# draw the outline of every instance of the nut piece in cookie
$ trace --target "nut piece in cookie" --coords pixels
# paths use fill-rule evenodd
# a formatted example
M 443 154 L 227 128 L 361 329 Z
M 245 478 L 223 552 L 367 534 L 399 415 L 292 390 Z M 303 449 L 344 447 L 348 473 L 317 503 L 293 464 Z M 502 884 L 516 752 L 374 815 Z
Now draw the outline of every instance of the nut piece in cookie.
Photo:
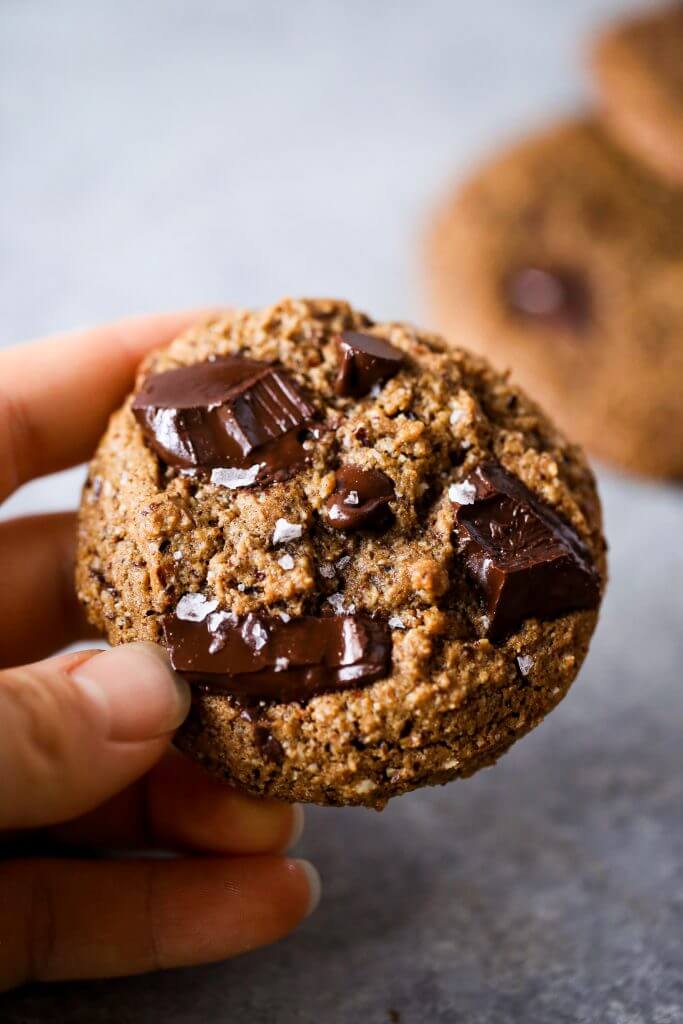
M 557 704 L 577 674 L 595 626 L 605 567 L 599 505 L 592 476 L 580 451 L 566 442 L 533 403 L 481 360 L 405 323 L 375 324 L 343 302 L 286 299 L 272 308 L 198 326 L 142 364 L 134 393 L 113 417 L 90 468 L 81 509 L 77 583 L 88 616 L 115 644 L 142 637 L 167 645 L 175 668 L 189 679 L 195 692 L 191 714 L 176 738 L 178 746 L 218 775 L 254 794 L 333 805 L 360 804 L 380 809 L 389 798 L 417 787 L 466 776 L 493 762 Z

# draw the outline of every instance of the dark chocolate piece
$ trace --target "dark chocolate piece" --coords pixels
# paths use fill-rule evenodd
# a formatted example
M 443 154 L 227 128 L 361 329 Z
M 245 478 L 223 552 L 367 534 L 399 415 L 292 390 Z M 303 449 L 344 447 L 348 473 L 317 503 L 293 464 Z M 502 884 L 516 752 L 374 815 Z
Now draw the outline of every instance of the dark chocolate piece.
M 346 465 L 337 470 L 336 475 L 335 490 L 326 501 L 329 524 L 336 529 L 353 530 L 363 527 L 380 528 L 389 524 L 393 517 L 388 503 L 395 497 L 393 482 L 385 473 L 376 469 L 362 469 L 353 465 Z
M 277 617 L 251 615 L 241 618 L 225 613 L 216 613 L 199 622 L 180 619 L 175 615 L 167 615 L 162 621 L 165 643 L 170 653 L 173 666 L 191 682 L 200 684 L 211 690 L 236 696 L 282 702 L 301 700 L 329 691 L 362 686 L 387 675 L 391 667 L 391 633 L 385 625 L 367 616 L 355 615 L 320 617 L 306 616 L 283 621 Z
M 507 301 L 514 312 L 538 324 L 568 330 L 579 331 L 586 327 L 591 314 L 591 300 L 584 278 L 576 272 L 568 269 L 527 267 L 519 270 L 508 277 L 505 286 Z
M 281 765 L 284 760 L 284 749 L 280 743 L 264 725 L 256 725 L 254 732 L 255 743 L 261 751 L 265 759 L 277 765 Z
M 456 507 L 456 543 L 467 569 L 486 599 L 489 637 L 495 640 L 503 639 L 531 617 L 547 620 L 570 611 L 597 607 L 600 596 L 600 582 L 588 550 L 573 528 L 552 509 L 539 499 L 517 478 L 497 463 L 491 462 L 480 466 L 462 482 L 451 487 L 449 494 Z
M 220 469 L 215 481 L 230 488 L 268 481 L 306 461 L 307 455 L 299 435 L 314 415 L 314 409 L 287 373 L 279 367 L 240 357 L 228 357 L 175 369 L 148 377 L 133 401 L 133 411 L 149 442 L 167 464 L 183 469 Z
M 285 753 L 281 743 L 273 736 L 268 727 L 263 721 L 266 711 L 266 706 L 257 700 L 248 698 L 244 700 L 234 700 L 235 704 L 241 708 L 240 718 L 251 723 L 253 727 L 254 742 L 261 752 L 265 760 L 280 766 L 284 762 Z
M 347 331 L 338 336 L 337 341 L 339 360 L 339 369 L 335 384 L 336 392 L 343 396 L 359 397 L 368 393 L 374 384 L 383 382 L 396 374 L 401 368 L 404 362 L 404 355 L 400 350 L 382 338 L 359 332 Z

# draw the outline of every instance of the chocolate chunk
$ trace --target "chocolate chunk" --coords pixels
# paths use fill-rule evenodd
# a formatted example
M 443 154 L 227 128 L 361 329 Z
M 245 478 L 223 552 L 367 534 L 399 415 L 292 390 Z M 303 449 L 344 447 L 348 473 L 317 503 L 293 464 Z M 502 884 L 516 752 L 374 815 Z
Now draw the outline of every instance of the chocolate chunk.
M 175 369 L 148 377 L 133 401 L 133 411 L 151 445 L 168 465 L 186 469 L 217 469 L 215 482 L 232 488 L 252 485 L 274 479 L 306 461 L 307 455 L 299 435 L 314 415 L 314 409 L 287 373 L 279 367 L 240 357 L 228 357 Z
M 518 628 L 525 619 L 532 617 L 547 620 L 570 611 L 597 607 L 600 595 L 600 581 L 587 549 L 573 528 L 552 509 L 539 499 L 517 478 L 497 463 L 491 462 L 480 466 L 463 481 L 450 489 L 449 494 L 457 509 L 455 534 L 458 550 L 469 573 L 486 599 L 490 639 L 500 640 Z
M 241 708 L 240 718 L 252 724 L 253 730 L 254 742 L 261 752 L 265 760 L 280 766 L 284 762 L 285 753 L 281 744 L 273 735 L 266 724 L 263 724 L 263 718 L 266 714 L 266 706 L 258 699 L 248 697 L 241 699 L 234 698 L 233 704 Z
M 557 268 L 547 269 L 528 267 L 517 271 L 508 278 L 505 286 L 507 301 L 514 312 L 532 321 L 549 326 L 566 330 L 580 331 L 586 327 L 591 314 L 591 300 L 584 278 L 573 270 Z
M 211 690 L 231 694 L 239 699 L 252 698 L 282 702 L 306 699 L 323 692 L 365 685 L 388 674 L 391 667 L 391 634 L 385 625 L 367 616 L 355 615 L 293 618 L 286 622 L 277 617 L 250 615 L 239 619 L 227 613 L 218 613 L 201 622 L 180 619 L 175 615 L 167 615 L 162 621 L 165 643 L 169 650 L 173 666 L 190 680 Z
M 265 726 L 257 725 L 255 729 L 255 742 L 261 751 L 265 759 L 277 765 L 281 765 L 284 760 L 284 749 L 280 743 L 270 732 Z
M 336 392 L 343 396 L 359 397 L 368 393 L 374 384 L 382 382 L 395 375 L 404 363 L 404 356 L 401 351 L 382 338 L 359 332 L 347 331 L 338 336 L 337 343 L 339 358 L 339 369 L 335 384 Z
M 393 518 L 388 504 L 395 495 L 392 479 L 378 469 L 362 469 L 353 465 L 347 465 L 340 468 L 335 475 L 336 479 L 335 490 L 326 501 L 329 524 L 336 529 L 353 530 L 363 527 L 381 528 L 387 526 Z

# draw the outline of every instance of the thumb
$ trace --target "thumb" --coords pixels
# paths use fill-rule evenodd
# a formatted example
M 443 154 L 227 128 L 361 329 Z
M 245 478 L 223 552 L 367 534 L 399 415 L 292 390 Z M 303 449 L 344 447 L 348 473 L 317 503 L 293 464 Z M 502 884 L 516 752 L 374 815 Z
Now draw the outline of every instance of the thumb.
M 145 773 L 165 752 L 171 735 L 187 715 L 190 704 L 190 687 L 173 672 L 165 650 L 152 643 L 134 643 L 106 651 L 82 652 L 0 672 L 0 829 L 35 827 L 64 821 L 90 810 Z

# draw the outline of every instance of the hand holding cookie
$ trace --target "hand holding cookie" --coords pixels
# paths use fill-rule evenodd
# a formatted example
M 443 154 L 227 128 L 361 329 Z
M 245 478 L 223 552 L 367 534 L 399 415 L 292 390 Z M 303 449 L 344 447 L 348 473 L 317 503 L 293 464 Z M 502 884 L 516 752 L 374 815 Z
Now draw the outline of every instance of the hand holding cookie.
M 293 928 L 315 905 L 319 882 L 311 865 L 279 855 L 299 835 L 301 814 L 290 806 L 250 798 L 218 782 L 169 749 L 170 737 L 188 713 L 189 686 L 175 675 L 162 648 L 145 642 L 49 658 L 50 653 L 84 636 L 86 629 L 73 593 L 72 578 L 76 526 L 74 515 L 59 513 L 0 523 L 0 562 L 3 568 L 0 613 L 0 990 L 33 979 L 109 976 L 221 959 L 278 939 Z M 111 411 L 130 388 L 138 361 L 153 347 L 164 344 L 197 317 L 180 314 L 134 320 L 39 342 L 0 354 L 0 501 L 31 479 L 82 461 L 95 445 Z M 142 853 L 162 848 L 184 855 L 170 859 L 143 857 Z M 135 858 L 115 856 L 137 850 Z

